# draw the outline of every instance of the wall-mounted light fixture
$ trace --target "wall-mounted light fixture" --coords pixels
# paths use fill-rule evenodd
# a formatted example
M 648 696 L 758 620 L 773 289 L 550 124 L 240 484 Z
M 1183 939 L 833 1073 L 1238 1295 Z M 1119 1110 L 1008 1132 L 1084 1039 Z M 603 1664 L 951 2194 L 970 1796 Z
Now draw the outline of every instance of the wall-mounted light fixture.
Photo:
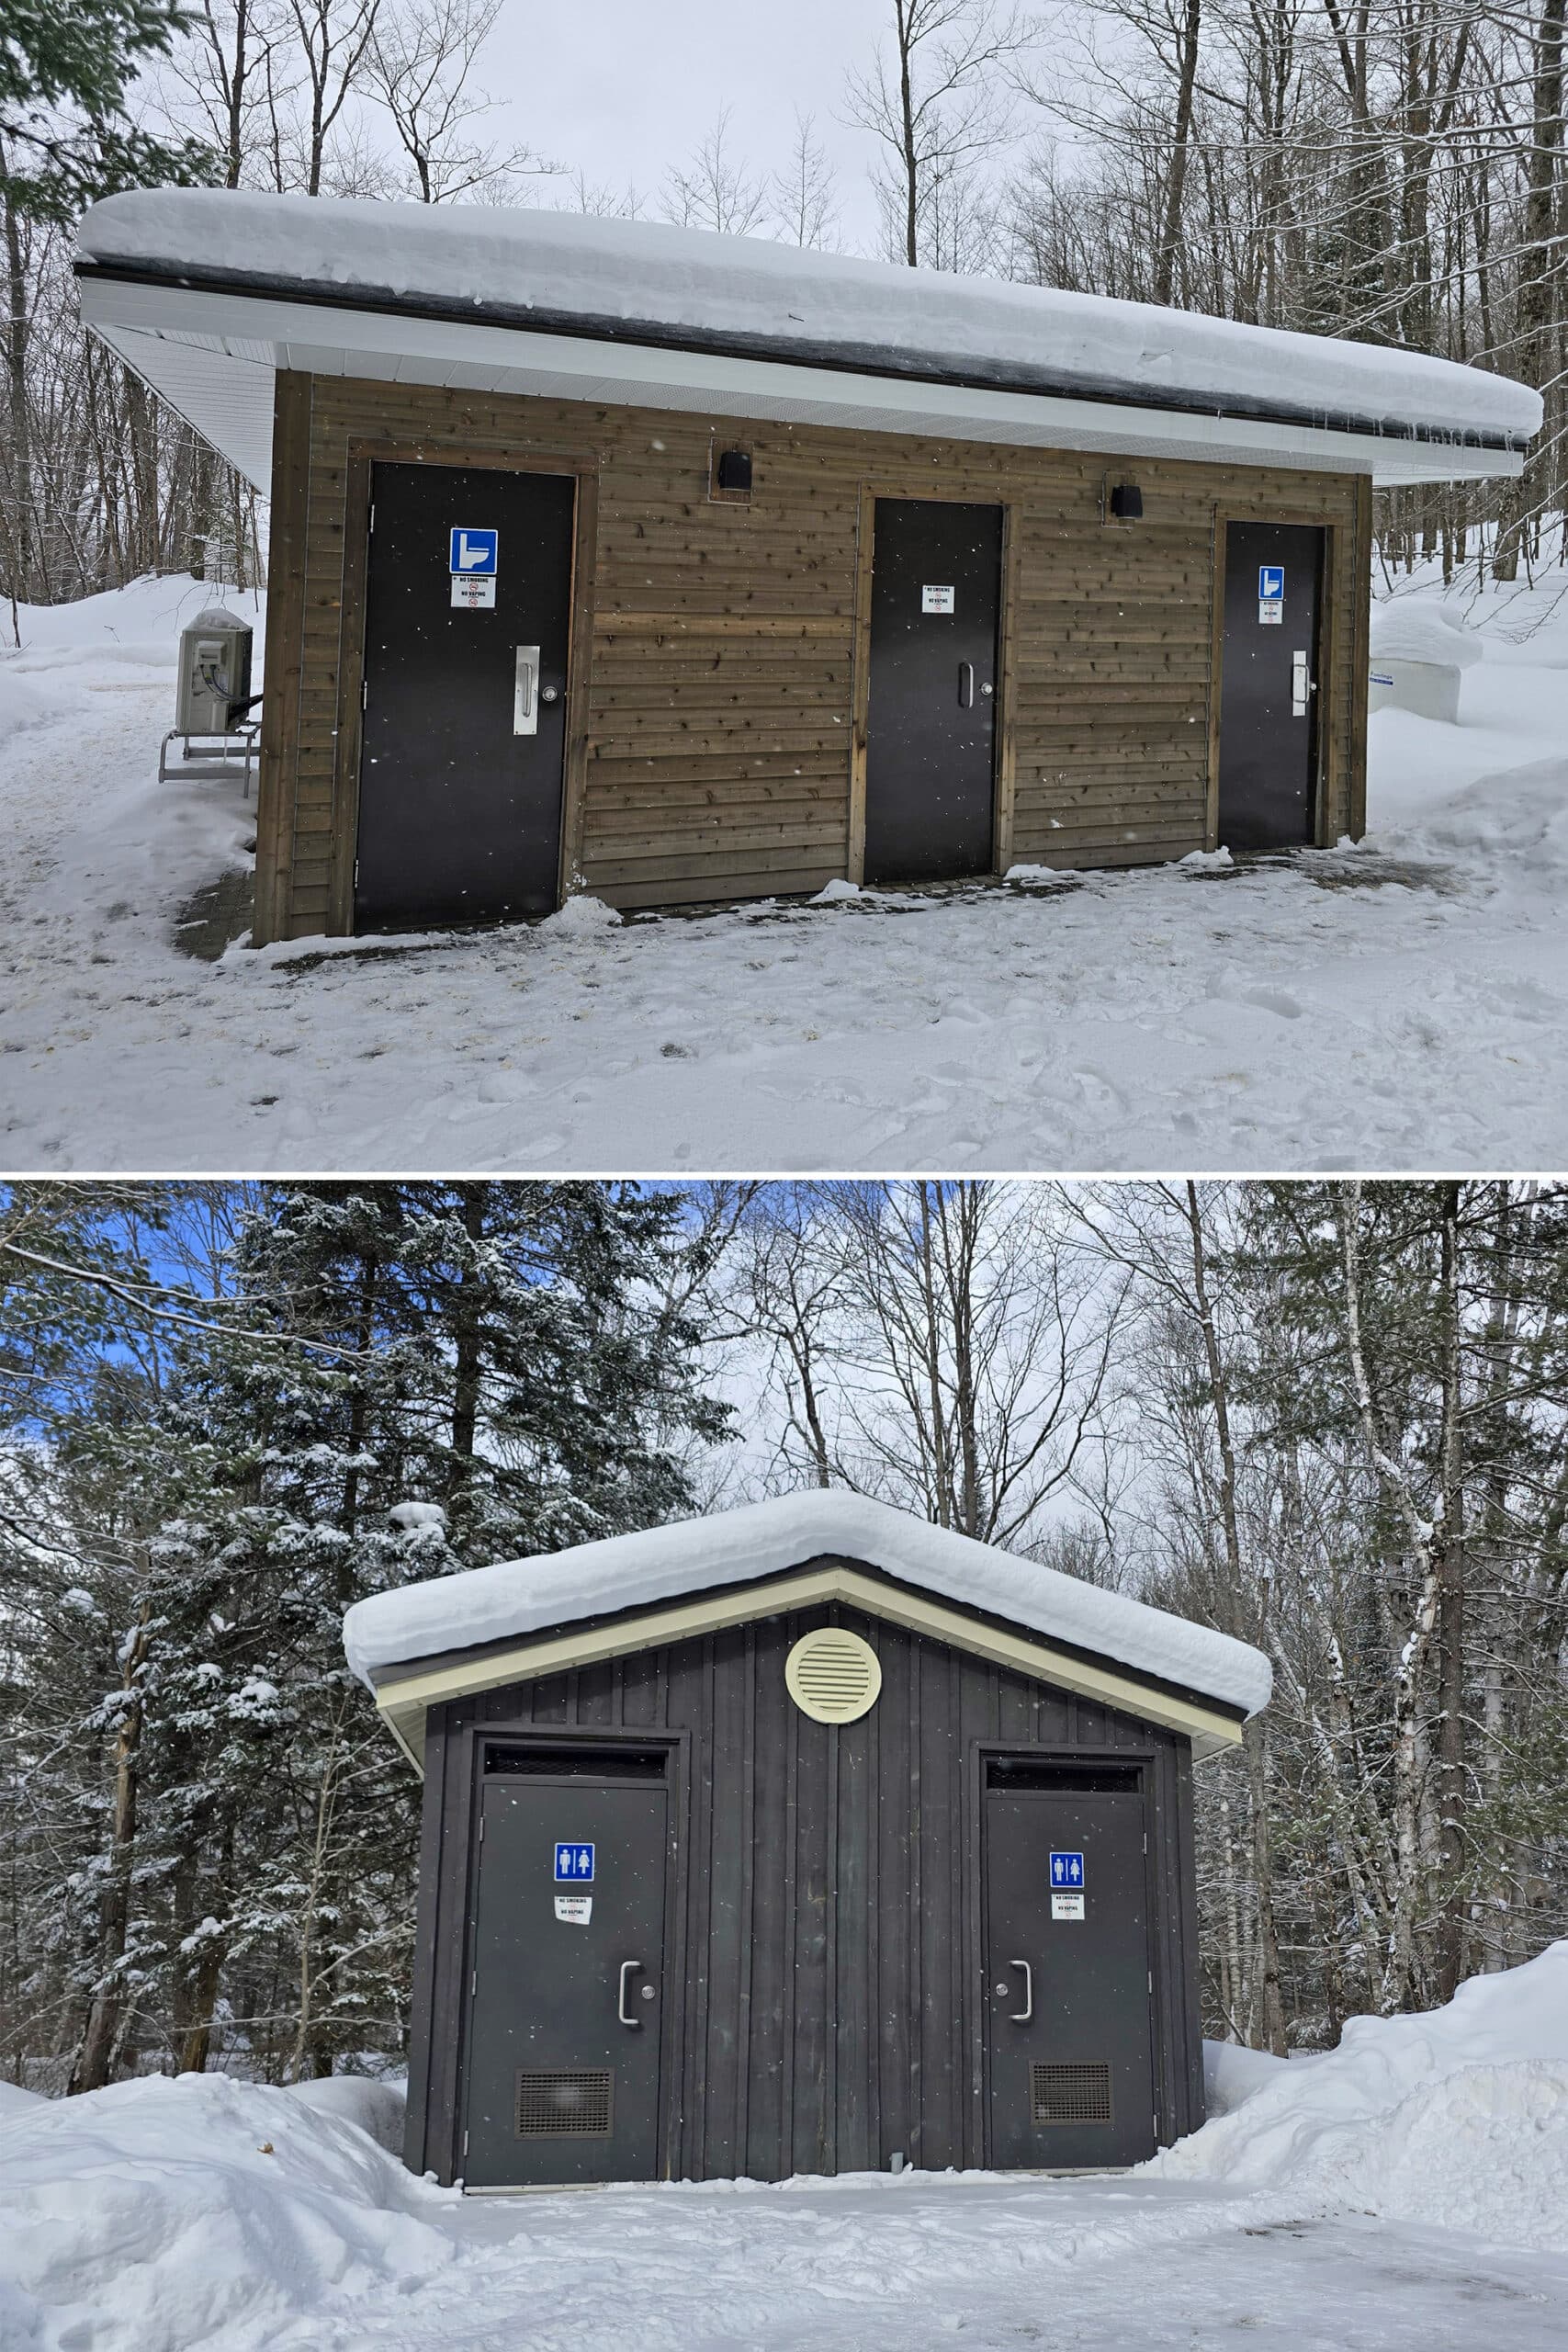
M 1111 487 L 1110 493 L 1110 512 L 1114 518 L 1125 521 L 1142 518 L 1144 510 L 1141 488 L 1134 483 L 1120 483 Z
M 716 464 L 716 486 L 722 492 L 749 495 L 752 487 L 752 459 L 750 451 L 731 448 L 719 452 Z

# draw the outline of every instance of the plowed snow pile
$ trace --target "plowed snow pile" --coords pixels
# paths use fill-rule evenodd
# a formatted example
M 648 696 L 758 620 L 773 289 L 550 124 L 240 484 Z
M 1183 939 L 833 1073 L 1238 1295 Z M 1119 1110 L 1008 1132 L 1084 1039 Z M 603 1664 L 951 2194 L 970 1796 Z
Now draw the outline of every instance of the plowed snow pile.
M 1163 2177 L 1290 2191 L 1319 2211 L 1347 2206 L 1389 2218 L 1470 2231 L 1501 2245 L 1568 2252 L 1568 1941 L 1560 1941 L 1521 1968 L 1466 1983 L 1447 2007 L 1422 2015 L 1350 2020 L 1336 2051 L 1305 2063 L 1280 2064 L 1242 2104 L 1142 2167 Z
M 412 2177 L 344 2109 L 372 2120 L 373 2085 L 350 2103 L 264 2087 L 216 2076 L 135 2079 L 73 2099 L 40 2102 L 0 2119 L 0 2344 L 6 2352 L 93 2346 L 93 2352 L 171 2352 L 220 2337 L 226 2352 L 262 2352 L 286 2322 L 378 2289 L 411 2290 L 453 2259 L 453 2242 L 435 2222 L 454 2198 Z

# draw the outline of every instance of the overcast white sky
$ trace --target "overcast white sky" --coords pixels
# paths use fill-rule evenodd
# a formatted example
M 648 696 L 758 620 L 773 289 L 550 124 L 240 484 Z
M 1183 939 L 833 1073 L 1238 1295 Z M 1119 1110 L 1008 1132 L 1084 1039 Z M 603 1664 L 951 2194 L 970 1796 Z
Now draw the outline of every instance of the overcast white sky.
M 846 72 L 869 61 L 892 12 L 888 0 L 574 0 L 548 7 L 540 0 L 510 0 L 486 50 L 479 79 L 492 96 L 508 99 L 504 119 L 513 136 L 584 173 L 591 183 L 635 184 L 651 214 L 666 165 L 685 160 L 728 102 L 736 153 L 758 171 L 784 164 L 793 141 L 795 109 L 809 113 L 838 169 L 846 243 L 870 251 L 875 235 L 875 211 L 866 177 L 874 141 L 842 122 Z M 540 202 L 549 203 L 548 183 L 541 183 Z

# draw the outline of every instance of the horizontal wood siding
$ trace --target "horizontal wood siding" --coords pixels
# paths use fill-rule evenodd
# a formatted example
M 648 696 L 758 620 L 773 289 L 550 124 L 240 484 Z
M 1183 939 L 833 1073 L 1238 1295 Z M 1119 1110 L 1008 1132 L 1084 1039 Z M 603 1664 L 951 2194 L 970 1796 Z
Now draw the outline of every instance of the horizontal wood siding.
M 856 673 L 857 530 L 875 494 L 997 500 L 1009 507 L 1010 673 L 1000 841 L 1012 857 L 1070 866 L 1147 862 L 1181 854 L 1207 841 L 1215 515 L 1280 517 L 1336 524 L 1328 611 L 1323 837 L 1351 827 L 1359 786 L 1355 642 L 1369 553 L 1356 481 L 1330 475 L 1138 459 L 1115 463 L 1145 493 L 1141 524 L 1103 524 L 1101 458 L 317 377 L 307 400 L 281 397 L 276 456 L 277 512 L 303 511 L 281 587 L 303 651 L 297 707 L 276 737 L 278 775 L 262 848 L 261 922 L 296 937 L 344 922 L 343 885 L 331 901 L 339 709 L 356 700 L 359 614 L 345 610 L 345 543 L 362 529 L 354 462 L 382 453 L 441 463 L 558 462 L 596 483 L 595 551 L 574 779 L 571 870 L 581 886 L 625 908 L 813 890 L 849 868 Z M 748 503 L 709 497 L 712 450 L 734 440 L 752 451 L 754 490 Z M 308 496 L 297 484 L 308 415 Z M 338 810 L 338 841 L 352 840 L 352 808 Z
M 410 2162 L 454 2177 L 463 2000 L 475 1743 L 496 1729 L 656 1730 L 686 1734 L 685 1822 L 678 1824 L 680 1918 L 672 1923 L 671 1991 L 681 1996 L 665 2143 L 678 2177 L 762 2178 L 887 2165 L 897 2151 L 921 2166 L 974 2165 L 985 2161 L 978 1996 L 977 1741 L 1058 1750 L 1131 1748 L 1151 1756 L 1155 1996 L 1162 2138 L 1172 2139 L 1201 2118 L 1190 1747 L 1186 1739 L 835 1603 L 457 1702 L 432 1715 L 433 1740 L 446 1747 L 445 1770 L 426 1799 L 430 1821 L 442 1826 L 439 1885 L 423 1886 L 420 1999 L 434 2025 L 416 2024 L 412 2062 L 429 2080 L 411 2085 Z M 799 1634 L 827 1621 L 850 1625 L 878 1651 L 883 1694 L 866 1718 L 839 1729 L 806 1718 L 786 1695 L 784 1658 Z

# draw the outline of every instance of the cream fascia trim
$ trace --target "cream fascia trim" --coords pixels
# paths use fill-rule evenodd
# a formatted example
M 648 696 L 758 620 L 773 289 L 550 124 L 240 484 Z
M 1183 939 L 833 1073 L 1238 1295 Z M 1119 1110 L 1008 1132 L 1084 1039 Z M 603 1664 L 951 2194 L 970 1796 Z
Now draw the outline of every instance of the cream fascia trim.
M 833 1600 L 1004 1667 L 1188 1735 L 1200 1759 L 1241 1742 L 1241 1725 L 1228 1716 L 1057 1649 L 1047 1642 L 993 1628 L 942 1603 L 872 1579 L 849 1567 L 808 1570 L 640 1614 L 615 1623 L 584 1627 L 474 1659 L 389 1679 L 376 1691 L 377 1705 L 410 1761 L 422 1773 L 426 1709 L 512 1681 L 535 1679 Z

